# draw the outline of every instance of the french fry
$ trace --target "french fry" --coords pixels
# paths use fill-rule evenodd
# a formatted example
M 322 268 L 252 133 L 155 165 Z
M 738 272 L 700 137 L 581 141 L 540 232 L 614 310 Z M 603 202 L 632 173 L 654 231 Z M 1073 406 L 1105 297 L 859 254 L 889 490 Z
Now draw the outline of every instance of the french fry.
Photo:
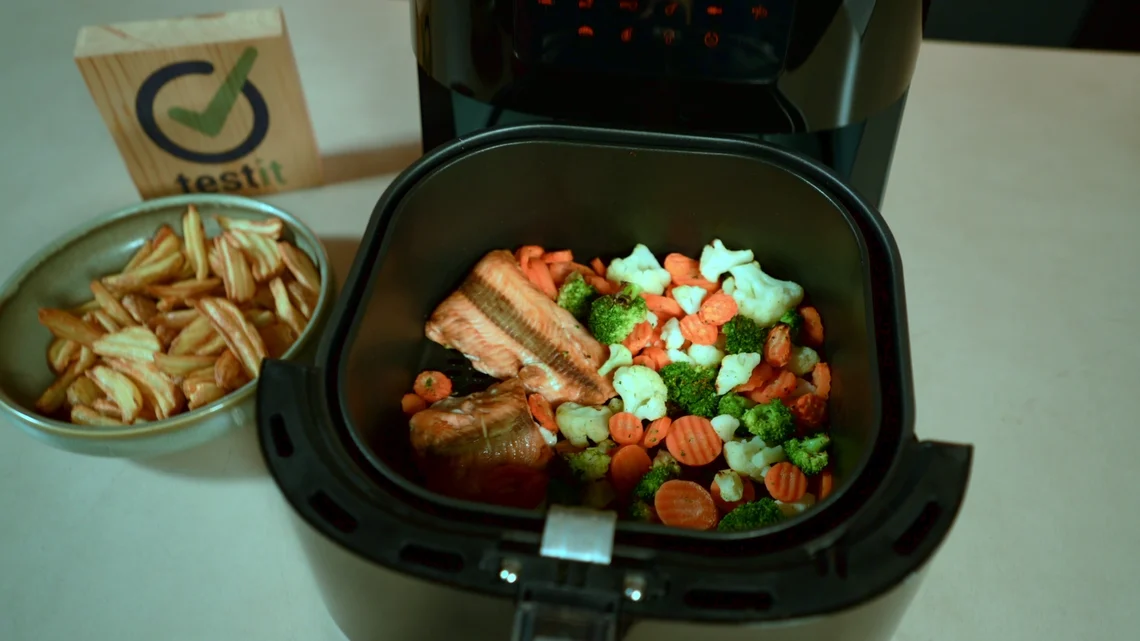
M 270 288 L 275 300 L 275 310 L 278 318 L 289 326 L 298 336 L 303 332 L 306 323 L 305 320 L 293 305 L 290 300 L 288 292 L 281 278 L 274 278 L 270 283 Z
M 90 319 L 85 315 L 84 320 L 90 323 L 96 324 L 100 326 L 105 330 L 110 333 L 116 332 L 123 328 L 111 318 L 104 310 L 100 309 L 89 313 Z
M 39 322 L 48 328 L 56 337 L 70 339 L 83 345 L 90 346 L 101 336 L 105 333 L 102 329 L 84 321 L 77 317 L 63 310 L 47 308 L 41 308 L 38 312 Z
M 198 209 L 191 203 L 182 217 L 183 235 L 187 257 L 194 268 L 196 280 L 206 280 L 210 273 L 207 251 L 205 230 Z
M 278 242 L 277 245 L 279 253 L 287 268 L 301 285 L 315 293 L 319 293 L 321 284 L 321 277 L 309 257 L 293 245 L 287 242 Z
M 80 346 L 78 343 L 69 339 L 55 338 L 50 345 L 48 353 L 48 359 L 51 369 L 58 375 L 65 371 L 72 361 L 78 358 Z
M 162 344 L 154 332 L 145 326 L 134 326 L 103 336 L 94 343 L 92 349 L 97 355 L 109 358 L 120 358 L 148 362 L 153 362 L 154 354 L 162 349 Z
M 172 416 L 180 411 L 185 399 L 179 387 L 152 363 L 143 362 L 120 359 L 107 359 L 108 364 L 115 370 L 131 379 L 149 405 L 154 408 L 156 419 L 161 420 Z
M 97 280 L 90 283 L 90 288 L 96 301 L 104 312 L 120 327 L 138 324 L 134 318 L 115 296 L 113 296 L 101 282 Z
M 274 299 L 268 283 L 259 283 L 252 302 L 255 306 L 270 310 L 274 309 L 275 305 Z
M 272 239 L 265 235 L 237 229 L 225 233 L 224 239 L 236 248 L 241 249 L 250 262 L 253 275 L 257 282 L 263 282 L 279 275 L 285 268 L 284 263 L 280 256 Z
M 258 376 L 262 360 L 266 357 L 266 348 L 260 335 L 244 316 L 239 308 L 231 300 L 214 297 L 205 297 L 196 301 L 196 305 L 200 313 L 209 320 L 215 331 L 223 337 L 227 346 L 240 361 L 247 375 L 252 379 Z
M 108 398 L 96 398 L 90 405 L 91 408 L 103 415 L 117 420 L 121 420 L 121 411 L 117 405 Z
M 183 310 L 180 310 L 158 313 L 151 318 L 148 322 L 148 326 L 155 328 L 159 326 L 166 326 L 175 329 L 182 329 L 189 325 L 200 316 L 196 309 L 191 308 Z
M 179 273 L 183 260 L 181 253 L 176 252 L 155 261 L 146 261 L 135 269 L 130 271 L 105 277 L 101 280 L 105 286 L 115 291 L 126 293 L 137 292 L 149 285 L 171 278 Z M 151 255 L 151 259 L 157 254 L 157 250 Z
M 227 392 L 233 391 L 248 383 L 250 379 L 243 370 L 242 365 L 230 350 L 226 349 L 216 361 L 214 370 L 215 382 L 216 386 Z
M 78 376 L 66 389 L 66 403 L 71 406 L 86 405 L 90 406 L 98 399 L 102 398 L 102 392 L 92 380 L 83 376 Z
M 157 307 L 154 301 L 144 296 L 136 294 L 128 294 L 122 298 L 121 304 L 138 324 L 147 324 L 158 312 Z
M 175 234 L 172 228 L 167 224 L 162 224 L 156 231 L 152 239 L 153 245 L 157 248 L 162 246 L 167 239 L 175 237 Z
M 142 407 L 143 401 L 141 392 L 127 376 L 105 365 L 96 365 L 86 372 L 87 376 L 93 380 L 99 387 L 120 409 L 122 422 L 131 423 L 137 418 Z
M 191 263 L 189 258 L 185 251 L 182 251 L 183 262 L 179 273 L 175 276 L 176 280 L 182 281 L 185 280 L 194 280 L 196 275 L 195 266 Z
M 229 243 L 219 240 L 216 244 L 221 257 L 222 266 L 224 271 L 222 279 L 224 283 L 226 297 L 235 302 L 244 303 L 252 300 L 256 287 L 253 275 L 244 254 Z
M 184 327 L 171 344 L 168 353 L 172 355 L 180 355 L 193 354 L 201 347 L 211 340 L 216 334 L 209 320 L 195 310 L 196 314 L 194 320 Z
M 295 341 L 296 337 L 293 332 L 286 324 L 279 322 L 274 323 L 258 330 L 266 346 L 268 357 L 275 359 L 281 358 L 292 345 Z
M 184 280 L 165 285 L 150 285 L 144 290 L 150 295 L 158 298 L 183 300 L 213 293 L 223 282 L 217 278 Z
M 181 255 L 181 241 L 167 225 L 163 225 L 152 241 L 152 252 L 144 259 L 131 271 L 135 271 L 165 260 L 174 255 Z
M 217 358 L 212 356 L 182 355 L 171 355 L 159 352 L 155 354 L 154 361 L 156 367 L 161 371 L 169 376 L 179 379 L 183 378 L 195 371 L 213 367 Z
M 95 311 L 101 308 L 97 300 L 92 299 L 70 310 L 73 315 L 80 317 L 89 312 Z
M 186 304 L 184 299 L 180 298 L 162 298 L 156 305 L 156 309 L 160 312 L 164 313 L 174 311 L 185 306 Z
M 212 243 L 207 253 L 207 258 L 211 274 L 224 280 L 225 269 L 221 257 L 220 251 L 216 243 Z
M 228 347 L 224 337 L 215 332 L 211 337 L 211 339 L 198 348 L 194 353 L 196 355 L 217 357 Z
M 53 414 L 61 408 L 66 399 L 67 390 L 76 379 L 84 374 L 96 361 L 96 356 L 88 347 L 84 346 L 80 349 L 79 357 L 69 365 L 67 370 L 50 385 L 36 402 L 35 406 L 37 410 L 44 414 Z
M 291 300 L 296 308 L 301 312 L 305 319 L 311 319 L 316 302 L 316 296 L 309 290 L 304 287 L 297 281 L 291 281 L 285 286 L 288 292 Z
M 159 340 L 164 350 L 169 348 L 178 335 L 180 330 L 164 325 L 159 325 L 154 330 L 155 335 Z M 156 355 L 164 352 L 156 352 Z
M 245 316 L 251 323 L 254 327 L 259 329 L 267 326 L 277 321 L 274 312 L 266 309 L 250 309 L 243 312 Z
M 205 385 L 215 386 L 214 365 L 192 372 L 184 378 L 180 387 L 187 398 L 192 398 L 200 386 Z
M 147 238 L 141 245 L 124 268 L 123 271 L 130 271 L 134 269 L 151 254 L 153 249 L 153 245 L 151 240 Z
M 135 424 L 151 422 L 157 420 L 156 414 L 154 408 L 147 402 L 145 396 L 142 408 L 140 410 L 139 415 L 134 422 Z
M 188 409 L 193 410 L 208 404 L 221 398 L 225 395 L 225 391 L 210 382 L 204 382 L 194 388 L 193 392 L 188 398 Z
M 72 406 L 70 414 L 70 419 L 72 423 L 80 425 L 112 427 L 125 425 L 122 421 L 116 419 L 105 415 L 90 407 L 85 405 Z
M 224 231 L 229 231 L 240 230 L 265 235 L 275 240 L 279 239 L 284 229 L 284 224 L 281 219 L 274 217 L 258 220 L 252 220 L 237 218 L 233 218 L 217 215 L 215 219 Z

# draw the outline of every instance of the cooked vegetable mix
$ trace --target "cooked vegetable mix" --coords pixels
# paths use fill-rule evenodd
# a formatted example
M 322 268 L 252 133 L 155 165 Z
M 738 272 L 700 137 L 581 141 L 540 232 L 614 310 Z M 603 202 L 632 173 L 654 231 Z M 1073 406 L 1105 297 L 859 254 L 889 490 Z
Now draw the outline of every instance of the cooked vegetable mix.
M 502 381 L 484 392 L 455 397 L 452 380 L 438 370 L 421 372 L 400 405 L 410 419 L 415 460 L 429 488 L 458 497 L 517 507 L 539 508 L 545 502 L 615 510 L 627 519 L 679 528 L 741 532 L 772 526 L 803 512 L 834 491 L 826 423 L 832 371 L 823 359 L 824 325 L 817 309 L 804 303 L 803 287 L 765 274 L 750 249 L 730 249 L 715 239 L 696 258 L 673 252 L 660 261 L 647 246 L 638 244 L 626 257 L 577 263 L 571 250 L 548 251 L 536 245 L 489 253 L 476 266 L 467 282 L 435 309 L 424 330 L 429 339 L 462 353 L 475 369 Z

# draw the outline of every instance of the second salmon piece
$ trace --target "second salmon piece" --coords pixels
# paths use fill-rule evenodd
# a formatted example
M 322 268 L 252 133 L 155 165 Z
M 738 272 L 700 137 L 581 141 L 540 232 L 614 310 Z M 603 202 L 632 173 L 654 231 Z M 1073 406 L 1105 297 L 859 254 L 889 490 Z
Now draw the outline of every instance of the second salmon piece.
M 459 288 L 437 307 L 426 324 L 425 333 L 430 340 L 463 353 L 477 370 L 500 379 L 518 376 L 529 390 L 540 394 L 553 404 L 570 401 L 585 405 L 599 405 L 616 396 L 612 383 L 596 371 L 606 361 L 607 351 L 574 317 L 531 284 L 509 251 L 497 250 L 489 253 L 478 262 Z

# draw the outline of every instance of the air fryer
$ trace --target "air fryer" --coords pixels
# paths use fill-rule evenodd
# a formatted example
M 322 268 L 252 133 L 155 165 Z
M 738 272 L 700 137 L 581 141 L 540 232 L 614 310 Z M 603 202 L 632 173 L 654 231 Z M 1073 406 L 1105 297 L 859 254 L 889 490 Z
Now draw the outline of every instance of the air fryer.
M 556 122 L 694 133 L 732 134 L 771 142 L 811 157 L 828 166 L 875 207 L 881 205 L 930 0 L 536 0 L 449 2 L 419 0 L 413 3 L 413 36 L 417 60 L 423 145 L 426 152 L 457 137 L 498 125 Z
M 494 130 L 461 139 L 422 158 L 393 182 L 377 205 L 312 367 L 267 360 L 258 390 L 258 423 L 266 464 L 295 513 L 296 526 L 328 609 L 350 639 L 617 639 L 665 641 L 715 633 L 718 639 L 777 639 L 888 640 L 918 585 L 921 572 L 947 535 L 965 495 L 972 447 L 916 439 L 901 266 L 893 240 L 880 215 L 824 166 L 776 146 L 729 138 L 533 125 Z M 531 244 L 572 248 L 583 255 L 615 256 L 642 242 L 658 253 L 677 251 L 693 256 L 712 237 L 753 249 L 768 273 L 803 284 L 828 325 L 825 357 L 834 372 L 830 404 L 836 491 L 807 514 L 766 530 L 745 533 L 695 532 L 620 520 L 601 512 L 558 509 L 530 511 L 460 501 L 429 492 L 417 482 L 400 402 L 416 373 L 427 367 L 451 374 L 462 393 L 483 384 L 462 358 L 425 340 L 423 321 L 487 250 Z

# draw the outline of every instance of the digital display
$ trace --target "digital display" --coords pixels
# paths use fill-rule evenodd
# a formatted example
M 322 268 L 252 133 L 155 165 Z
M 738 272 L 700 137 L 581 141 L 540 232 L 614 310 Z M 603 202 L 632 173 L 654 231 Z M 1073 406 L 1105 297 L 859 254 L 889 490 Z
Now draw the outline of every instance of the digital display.
M 796 0 L 517 0 L 515 20 L 515 51 L 525 63 L 583 71 L 614 71 L 642 75 L 746 81 L 766 81 L 777 77 L 783 66 Z

